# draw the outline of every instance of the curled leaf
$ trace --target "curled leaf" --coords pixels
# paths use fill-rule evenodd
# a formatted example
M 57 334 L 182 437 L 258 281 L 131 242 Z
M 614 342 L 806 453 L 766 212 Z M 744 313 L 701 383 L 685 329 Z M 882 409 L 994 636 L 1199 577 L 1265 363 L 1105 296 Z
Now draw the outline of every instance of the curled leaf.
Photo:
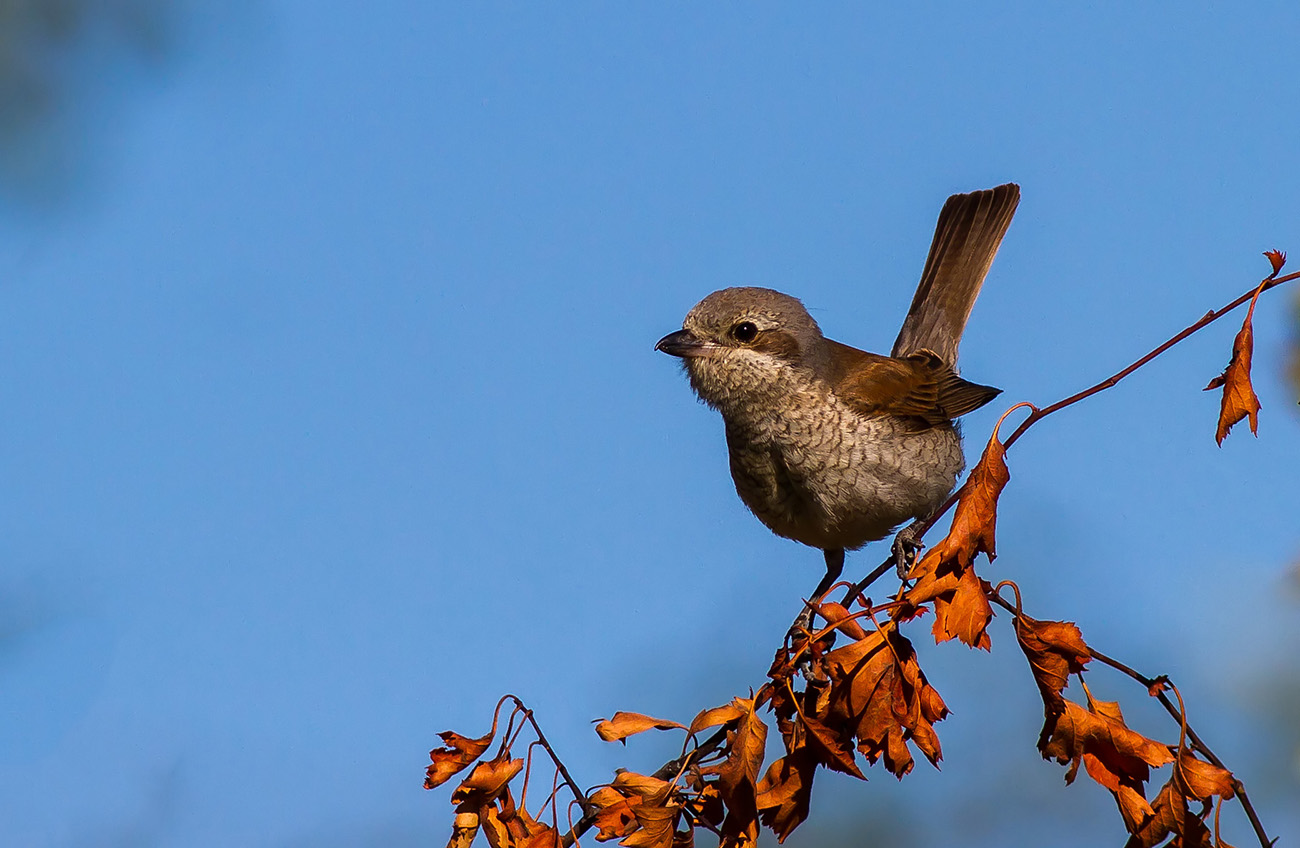
M 1168 679 L 1165 675 L 1160 675 L 1152 680 L 1148 688 L 1148 694 L 1152 697 L 1157 697 L 1160 693 L 1170 689 L 1170 684 Z
M 773 763 L 758 785 L 756 801 L 761 821 L 776 834 L 778 842 L 783 842 L 795 828 L 807 818 L 813 780 L 817 764 L 817 760 L 806 747 L 799 747 Z
M 620 844 L 629 848 L 669 848 L 673 845 L 676 820 L 682 809 L 681 804 L 665 802 L 661 805 L 653 805 L 646 803 L 636 806 L 635 811 L 639 829 L 623 839 Z
M 589 801 L 596 809 L 593 819 L 593 824 L 598 830 L 597 841 L 603 841 L 626 836 L 639 826 L 628 798 L 610 786 L 603 786 L 593 791 L 589 797 Z
M 765 752 L 767 725 L 756 715 L 754 699 L 738 699 L 734 702 L 744 710 L 735 729 L 727 734 L 727 758 L 718 769 L 718 787 L 728 812 L 722 826 L 723 844 L 752 845 L 757 839 L 759 822 L 756 801 L 756 789 Z
M 1118 794 L 1123 786 L 1140 793 L 1140 787 L 1149 777 L 1149 768 L 1165 765 L 1174 759 L 1167 746 L 1129 729 L 1124 723 L 1114 702 L 1094 702 L 1095 711 L 1066 700 L 1063 711 L 1048 732 L 1046 728 L 1039 747 L 1044 758 L 1054 758 L 1061 763 L 1071 763 L 1066 775 L 1067 784 L 1074 781 L 1080 762 L 1084 764 L 1090 778 Z
M 538 825 L 536 830 L 525 838 L 512 843 L 507 842 L 500 848 L 511 848 L 512 844 L 521 848 L 562 848 L 564 843 L 560 832 L 548 825 Z M 497 846 L 491 846 L 491 848 L 497 848 Z
M 511 759 L 507 756 L 484 762 L 480 762 L 452 794 L 451 801 L 465 809 L 473 809 L 481 807 L 502 793 L 509 782 L 523 769 L 524 759 Z
M 850 735 L 857 740 L 857 750 L 872 764 L 883 757 L 886 768 L 900 779 L 913 768 L 913 758 L 908 748 L 908 740 L 935 766 L 941 757 L 939 741 L 932 725 L 948 713 L 939 694 L 929 685 L 918 664 L 914 648 L 891 624 L 884 630 L 871 631 L 866 639 L 845 645 L 826 654 L 821 663 L 830 684 L 824 713 L 816 717 L 836 734 Z M 831 744 L 824 743 L 810 726 L 808 736 L 819 743 L 809 747 L 821 764 L 846 770 L 842 755 Z
M 1232 356 L 1228 365 L 1222 374 L 1210 381 L 1205 390 L 1222 387 L 1221 408 L 1216 433 L 1216 442 L 1221 445 L 1233 426 L 1247 417 L 1252 434 L 1257 434 L 1258 414 L 1261 407 L 1251 382 L 1251 364 L 1253 352 L 1253 311 L 1258 298 L 1263 289 L 1262 283 L 1252 301 L 1241 328 L 1234 340 Z
M 1226 800 L 1233 798 L 1236 791 L 1236 782 L 1230 771 L 1200 759 L 1190 752 L 1184 750 L 1178 762 L 1176 773 L 1178 779 L 1189 795 L 1203 801 L 1208 801 L 1213 796 L 1218 796 Z
M 610 719 L 601 720 L 595 728 L 599 737 L 606 742 L 621 741 L 630 736 L 652 729 L 666 730 L 671 729 L 685 729 L 684 725 L 673 721 L 654 718 L 640 713 L 619 711 Z
M 714 727 L 735 720 L 744 714 L 744 709 L 735 701 L 729 704 L 701 711 L 692 721 L 688 731 L 693 734 L 710 727 Z
M 671 792 L 673 785 L 670 781 L 625 770 L 619 770 L 611 786 L 615 789 L 630 797 L 634 795 L 642 802 L 654 805 L 661 805 Z
M 985 590 L 985 585 L 975 573 L 973 568 L 966 568 L 959 578 L 955 589 L 950 595 L 946 593 L 935 598 L 934 602 L 935 618 L 932 629 L 936 644 L 956 638 L 970 647 L 991 650 L 991 640 L 987 633 L 987 627 L 993 615 Z
M 1282 269 L 1285 264 L 1287 256 L 1285 252 L 1274 249 L 1263 252 L 1269 261 L 1273 270 L 1272 276 L 1276 276 Z
M 452 835 L 448 843 L 448 848 L 470 848 L 479 830 L 480 819 L 478 814 L 473 812 L 461 812 L 454 817 Z
M 1062 693 L 1068 682 L 1069 674 L 1080 672 L 1092 657 L 1077 626 L 1073 622 L 1057 621 L 1038 621 L 1022 615 L 1017 618 L 1016 634 L 1018 642 L 1027 659 L 1043 700 L 1046 719 L 1044 730 L 1045 736 L 1040 737 L 1040 748 L 1054 727 L 1056 718 L 1065 710 Z
M 853 741 L 851 735 L 838 733 L 811 716 L 802 715 L 798 718 L 806 730 L 808 742 L 817 751 L 820 762 L 833 770 L 854 776 L 862 780 L 866 780 L 855 762 Z
M 980 459 L 960 491 L 959 498 L 948 535 L 935 546 L 931 553 L 942 564 L 955 563 L 958 570 L 971 565 L 977 553 L 984 552 L 990 561 L 996 557 L 995 540 L 997 501 L 1010 477 L 1005 458 L 1006 453 L 995 428 Z
M 493 736 L 491 732 L 484 736 L 476 739 L 465 737 L 452 731 L 446 731 L 438 734 L 447 747 L 430 750 L 431 765 L 427 767 L 424 788 L 431 789 L 440 785 L 475 761 L 484 753 L 491 742 Z
M 1163 843 L 1171 834 L 1179 837 L 1170 844 L 1186 848 L 1209 848 L 1214 844 L 1204 823 L 1188 807 L 1188 799 L 1176 779 L 1172 778 L 1163 787 L 1152 804 L 1151 814 L 1145 821 L 1134 824 L 1125 819 L 1129 830 L 1133 835 L 1128 844 L 1139 848 L 1152 848 Z

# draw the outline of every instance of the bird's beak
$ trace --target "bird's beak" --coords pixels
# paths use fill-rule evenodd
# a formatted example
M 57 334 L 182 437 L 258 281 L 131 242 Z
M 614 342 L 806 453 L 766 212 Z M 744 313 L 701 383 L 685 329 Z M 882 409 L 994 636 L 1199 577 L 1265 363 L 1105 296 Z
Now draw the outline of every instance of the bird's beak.
M 686 359 L 709 356 L 714 346 L 710 343 L 700 339 L 688 330 L 683 329 L 669 334 L 660 339 L 655 346 L 655 350 Z

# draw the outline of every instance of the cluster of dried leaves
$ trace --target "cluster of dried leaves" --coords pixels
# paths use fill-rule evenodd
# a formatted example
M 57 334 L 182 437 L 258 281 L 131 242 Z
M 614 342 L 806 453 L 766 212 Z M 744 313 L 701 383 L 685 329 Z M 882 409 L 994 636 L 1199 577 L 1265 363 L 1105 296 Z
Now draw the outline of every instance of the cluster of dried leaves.
M 1019 589 L 1008 581 L 993 587 L 975 572 L 977 554 L 994 559 L 997 500 L 1009 480 L 1005 447 L 1040 417 L 1110 385 L 1176 341 L 1245 300 L 1210 315 L 1111 380 L 1046 409 L 1029 406 L 1032 414 L 1006 443 L 999 440 L 1000 421 L 958 497 L 949 533 L 915 564 L 897 595 L 876 606 L 852 585 L 839 600 L 812 604 L 817 629 L 789 633 L 757 692 L 700 713 L 688 724 L 621 711 L 595 728 L 602 739 L 616 742 L 649 730 L 685 732 L 683 756 L 650 775 L 621 770 L 612 781 L 585 793 L 576 786 L 522 703 L 508 695 L 515 705 L 494 757 L 482 760 L 496 734 L 501 702 L 490 733 L 475 740 L 449 732 L 441 734 L 445 747 L 434 750 L 425 785 L 431 789 L 477 762 L 451 796 L 457 812 L 451 846 L 467 846 L 481 829 L 492 848 L 566 846 L 594 827 L 597 841 L 616 840 L 629 848 L 686 848 L 701 828 L 716 836 L 722 846 L 752 846 L 765 825 L 781 842 L 807 818 L 815 773 L 821 767 L 866 780 L 861 766 L 879 764 L 900 779 L 913 769 L 916 751 L 935 766 L 943 756 L 935 725 L 949 713 L 941 696 L 927 680 L 901 627 L 914 619 L 930 615 L 935 642 L 955 640 L 988 651 L 994 604 L 1011 611 L 1016 640 L 1026 657 L 1045 710 L 1037 745 L 1043 757 L 1066 766 L 1067 784 L 1083 773 L 1114 795 L 1131 846 L 1226 847 L 1217 831 L 1222 801 L 1240 799 L 1263 845 L 1269 843 L 1240 784 L 1187 725 L 1181 697 L 1164 678 L 1149 679 L 1090 648 L 1072 622 L 1036 620 L 1022 613 Z M 1094 699 L 1083 675 L 1093 661 L 1112 667 L 1141 682 L 1179 724 L 1177 744 L 1157 741 L 1127 726 L 1118 703 Z M 1268 252 L 1274 272 L 1255 289 L 1228 368 L 1207 387 L 1224 389 L 1216 438 L 1221 443 L 1233 425 L 1246 417 L 1255 432 L 1259 405 L 1250 381 L 1253 309 L 1261 292 L 1289 278 L 1278 278 L 1285 256 Z M 511 753 L 526 723 L 535 730 L 534 746 L 544 747 L 555 767 L 549 793 L 535 817 L 524 808 L 530 767 Z M 769 727 L 760 713 L 769 713 L 779 734 L 781 754 L 766 767 Z M 1147 797 L 1151 770 L 1170 766 L 1170 775 L 1153 797 Z M 560 827 L 557 794 L 562 782 L 573 796 Z M 1078 682 L 1083 701 L 1064 697 L 1072 677 Z M 523 789 L 517 804 L 510 784 L 522 774 Z M 999 595 L 1004 586 L 1014 591 L 1014 605 Z M 575 805 L 583 814 L 575 825 L 569 815 Z
M 532 848 L 555 848 L 562 844 L 557 797 L 561 778 L 580 806 L 590 810 L 583 795 L 549 745 L 530 712 L 517 697 L 508 695 L 501 698 L 494 711 L 491 730 L 484 736 L 472 738 L 450 731 L 440 733 L 444 746 L 430 752 L 431 764 L 426 770 L 425 789 L 436 788 L 477 761 L 475 767 L 453 792 L 451 800 L 456 809 L 449 848 L 468 848 L 481 830 L 492 847 L 513 846 Z M 526 802 L 534 747 L 542 747 L 550 757 L 554 766 L 554 779 L 549 793 L 535 817 L 528 812 Z M 513 707 L 496 752 L 490 759 L 482 759 L 497 734 L 501 710 L 508 701 Z M 535 739 L 529 743 L 525 758 L 512 757 L 512 751 L 519 746 L 523 731 L 530 726 Z M 510 784 L 523 775 L 520 798 L 517 803 Z M 550 807 L 550 824 L 541 821 Z M 566 808 L 566 826 L 571 824 Z

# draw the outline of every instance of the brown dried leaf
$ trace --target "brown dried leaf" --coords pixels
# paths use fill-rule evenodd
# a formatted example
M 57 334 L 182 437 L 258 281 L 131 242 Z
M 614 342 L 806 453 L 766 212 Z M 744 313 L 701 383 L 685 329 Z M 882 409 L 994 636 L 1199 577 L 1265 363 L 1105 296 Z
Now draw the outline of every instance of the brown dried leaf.
M 991 644 L 986 628 L 993 615 L 984 587 L 972 569 L 975 556 L 981 551 L 991 560 L 996 556 L 995 543 L 997 501 L 1010 476 L 1005 461 L 1005 449 L 994 430 L 981 457 L 962 488 L 950 530 L 913 568 L 908 577 L 915 583 L 900 599 L 903 603 L 890 614 L 897 621 L 907 620 L 921 613 L 925 604 L 933 600 L 936 619 L 932 631 L 937 642 L 957 638 L 970 646 L 990 650 Z
M 1148 824 L 1157 813 L 1142 792 L 1130 785 L 1120 785 L 1118 789 L 1112 790 L 1112 794 L 1115 799 L 1126 829 L 1131 833 L 1136 833 Z
M 1188 809 L 1188 800 L 1177 786 L 1176 780 L 1172 779 L 1162 787 L 1152 805 L 1152 815 L 1136 827 L 1128 827 L 1133 836 L 1128 844 L 1142 848 L 1154 848 L 1171 835 L 1178 837 L 1170 844 L 1184 848 L 1211 848 L 1213 843 L 1208 830 L 1200 818 Z
M 536 830 L 525 838 L 505 847 L 508 848 L 555 848 L 562 848 L 563 840 L 559 831 L 548 825 L 538 825 Z
M 597 809 L 593 819 L 593 825 L 598 829 L 596 840 L 601 841 L 627 836 L 639 826 L 638 822 L 628 798 L 610 786 L 597 788 L 588 798 Z
M 718 788 L 728 811 L 722 826 L 723 845 L 751 845 L 757 840 L 758 824 L 756 801 L 756 788 L 765 752 L 767 729 L 765 723 L 756 715 L 754 699 L 738 699 L 732 702 L 744 710 L 736 729 L 728 733 L 727 758 L 718 769 Z
M 883 757 L 887 769 L 900 778 L 911 770 L 914 761 L 906 743 L 909 738 L 934 765 L 941 757 L 938 738 L 932 725 L 947 714 L 947 708 L 921 672 L 912 644 L 898 633 L 891 623 L 886 634 L 880 631 L 873 632 L 864 640 L 846 645 L 827 654 L 821 661 L 831 685 L 825 716 L 817 716 L 833 731 L 851 733 L 857 740 L 857 749 L 871 764 Z
M 861 743 L 868 744 L 869 750 L 863 750 L 870 762 L 875 762 L 890 728 L 897 725 L 893 707 L 894 684 L 896 676 L 896 662 L 882 632 L 876 630 L 865 639 L 845 645 L 825 655 L 822 663 L 831 682 L 828 707 L 829 719 L 835 724 L 849 726 Z
M 692 721 L 689 727 L 689 733 L 697 733 L 702 730 L 724 724 L 740 717 L 744 714 L 744 710 L 734 701 L 729 704 L 701 711 Z
M 1226 370 L 1206 386 L 1206 390 L 1222 387 L 1221 408 L 1216 433 L 1216 442 L 1221 445 L 1233 426 L 1247 417 L 1251 432 L 1257 435 L 1258 413 L 1261 407 L 1252 385 L 1250 372 L 1253 352 L 1253 337 L 1252 318 L 1254 305 L 1253 301 L 1242 326 L 1234 340 L 1232 356 Z
M 972 470 L 960 493 L 953 520 L 948 535 L 936 545 L 932 552 L 944 563 L 955 563 L 959 570 L 970 565 L 977 553 L 984 552 L 990 561 L 995 558 L 995 533 L 997 500 L 1010 477 L 1005 458 L 1005 449 L 999 440 L 995 431 L 990 438 L 980 460 Z
M 895 724 L 890 729 L 883 748 L 883 761 L 887 770 L 896 776 L 900 780 L 912 770 L 914 764 L 914 760 L 907 746 L 901 727 Z
M 758 819 L 742 819 L 729 815 L 724 822 L 721 832 L 722 837 L 719 843 L 719 848 L 754 848 L 757 844 L 759 829 Z
M 1118 701 L 1105 701 L 1093 698 L 1090 692 L 1087 692 L 1088 706 L 1090 710 L 1104 717 L 1123 725 L 1125 724 L 1121 706 Z
M 926 604 L 941 596 L 954 594 L 960 579 L 960 572 L 950 564 L 945 564 L 940 553 L 932 548 L 916 563 L 908 574 L 908 579 L 914 583 L 899 598 L 900 603 L 890 612 L 890 618 L 896 622 L 904 622 L 920 616 L 929 609 Z
M 1272 268 L 1272 276 L 1276 276 L 1282 269 L 1285 264 L 1287 257 L 1285 252 L 1274 249 L 1263 252 L 1269 261 Z
M 588 796 L 588 801 L 595 807 L 599 809 L 603 809 L 617 805 L 627 800 L 627 796 L 610 785 L 596 787 Z
M 448 848 L 469 848 L 478 832 L 479 828 L 479 815 L 474 812 L 461 812 L 454 816 L 452 835 L 448 843 Z
M 971 647 L 991 650 L 991 641 L 986 628 L 994 615 L 982 583 L 972 567 L 967 567 L 962 572 L 952 593 L 943 593 L 934 599 L 935 620 L 932 627 L 932 632 L 937 644 L 956 638 Z
M 490 848 L 505 848 L 514 844 L 508 825 L 502 821 L 501 811 L 492 803 L 483 808 L 480 818 L 481 828 Z
M 673 729 L 685 729 L 685 725 L 672 721 L 659 719 L 639 713 L 618 711 L 611 719 L 601 720 L 596 727 L 596 733 L 605 742 L 621 741 L 630 736 L 652 729 L 664 730 Z
M 522 843 L 532 835 L 545 826 L 536 821 L 525 808 L 517 808 L 511 792 L 507 785 L 496 803 L 501 807 L 498 816 L 500 821 L 505 825 L 509 835 L 509 841 L 502 844 L 515 845 Z
M 628 836 L 621 840 L 620 844 L 632 848 L 672 848 L 676 819 L 682 809 L 680 805 L 675 803 L 665 803 L 661 805 L 654 805 L 643 803 L 634 808 L 635 813 L 640 827 Z
M 913 650 L 908 655 L 901 658 L 900 672 L 904 684 L 903 691 L 907 706 L 906 717 L 901 719 L 902 726 L 908 731 L 912 742 L 936 768 L 942 757 L 938 736 L 933 727 L 933 723 L 946 717 L 948 709 L 935 689 L 929 684 L 920 668 Z
M 1093 702 L 1102 710 L 1090 711 L 1069 700 L 1044 743 L 1039 744 L 1044 758 L 1054 758 L 1061 763 L 1071 763 L 1066 776 L 1067 783 L 1074 780 L 1079 763 L 1083 762 L 1090 777 L 1113 792 L 1118 792 L 1122 784 L 1137 789 L 1149 778 L 1149 767 L 1159 767 L 1173 761 L 1169 748 L 1126 727 L 1120 717 L 1105 714 L 1117 712 L 1109 702 Z
M 1060 621 L 1038 621 L 1021 615 L 1017 621 L 1016 632 L 1018 642 L 1027 659 L 1043 700 L 1046 719 L 1044 733 L 1038 742 L 1041 749 L 1064 708 L 1064 700 L 1061 694 L 1068 684 L 1068 676 L 1082 670 L 1092 657 L 1075 623 Z
M 806 730 L 811 748 L 817 755 L 819 763 L 839 772 L 851 775 L 860 779 L 866 780 L 855 762 L 853 741 L 851 735 L 837 733 L 821 722 L 810 716 L 800 714 L 799 719 Z
M 725 817 L 726 810 L 717 786 L 716 781 L 708 782 L 700 781 L 696 796 L 691 800 L 690 808 L 699 821 L 706 823 L 712 829 L 719 828 Z
M 630 797 L 635 796 L 640 799 L 638 803 L 646 803 L 652 805 L 662 805 L 666 800 L 671 792 L 673 784 L 669 781 L 624 770 L 617 773 L 611 787 Z
M 767 726 L 756 714 L 754 699 L 737 698 L 733 703 L 744 711 L 735 730 L 728 734 L 728 757 L 719 769 L 720 788 L 725 798 L 729 791 L 734 791 L 747 785 L 751 787 L 756 785 L 764 756 Z
M 1179 760 L 1176 776 L 1188 795 L 1206 802 L 1216 795 L 1227 801 L 1234 797 L 1236 784 L 1234 776 L 1228 770 L 1200 759 L 1189 751 L 1184 750 Z
M 492 760 L 479 763 L 451 795 L 451 802 L 460 806 L 462 810 L 476 809 L 487 805 L 501 793 L 509 782 L 523 769 L 524 759 L 511 759 L 505 755 Z
M 427 767 L 424 788 L 431 789 L 440 785 L 475 761 L 485 752 L 493 737 L 491 732 L 484 736 L 476 739 L 465 737 L 452 731 L 446 731 L 438 734 L 447 747 L 430 750 L 431 765 Z
M 598 842 L 621 837 L 621 844 L 627 846 L 653 846 L 657 848 L 666 848 L 672 844 L 676 819 L 683 808 L 674 790 L 673 782 L 628 771 L 619 771 L 612 784 L 597 789 L 591 794 L 590 802 L 598 809 L 592 821 L 598 829 Z
M 756 803 L 762 823 L 774 832 L 779 842 L 783 842 L 808 816 L 811 790 L 817 764 L 817 759 L 807 747 L 799 747 L 773 763 L 757 786 Z

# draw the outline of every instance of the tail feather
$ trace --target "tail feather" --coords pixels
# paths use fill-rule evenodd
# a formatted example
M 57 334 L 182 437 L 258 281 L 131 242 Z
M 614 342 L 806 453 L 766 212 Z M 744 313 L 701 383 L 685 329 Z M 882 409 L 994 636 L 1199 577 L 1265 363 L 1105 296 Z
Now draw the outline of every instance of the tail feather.
M 924 350 L 934 353 L 946 364 L 955 367 L 960 339 L 977 296 L 1018 205 L 1019 185 L 1009 183 L 992 189 L 950 196 L 941 211 L 928 257 L 915 295 L 892 352 L 894 357 L 903 357 Z

